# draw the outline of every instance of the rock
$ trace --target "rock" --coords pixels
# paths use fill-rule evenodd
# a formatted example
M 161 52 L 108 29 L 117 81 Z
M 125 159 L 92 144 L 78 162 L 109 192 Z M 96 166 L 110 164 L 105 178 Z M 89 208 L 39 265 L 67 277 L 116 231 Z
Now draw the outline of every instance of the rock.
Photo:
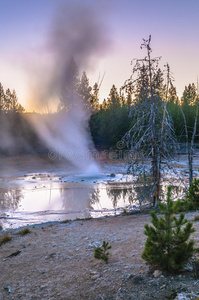
M 98 272 L 94 271 L 90 271 L 90 273 L 91 279 L 95 280 L 99 278 L 100 276 L 100 274 Z
M 46 285 L 41 285 L 40 288 L 42 289 L 46 288 Z
M 162 271 L 158 270 L 155 270 L 153 274 L 154 277 L 156 278 L 160 276 L 161 274 L 162 276 Z
M 186 293 L 181 293 L 177 294 L 177 295 L 174 300 L 186 300 L 190 299 L 189 295 L 188 297 Z
M 113 172 L 112 174 L 111 172 L 110 177 L 115 177 L 116 176 Z
M 5 288 L 4 286 L 4 290 L 5 290 L 9 293 L 11 293 L 11 287 L 10 286 L 6 286 Z
M 166 288 L 166 284 L 165 284 L 161 286 L 160 289 L 162 289 Z
M 142 278 L 144 277 L 140 275 L 136 275 L 132 274 L 128 276 L 128 279 L 131 279 L 131 282 L 134 284 L 138 284 L 142 282 L 144 278 Z

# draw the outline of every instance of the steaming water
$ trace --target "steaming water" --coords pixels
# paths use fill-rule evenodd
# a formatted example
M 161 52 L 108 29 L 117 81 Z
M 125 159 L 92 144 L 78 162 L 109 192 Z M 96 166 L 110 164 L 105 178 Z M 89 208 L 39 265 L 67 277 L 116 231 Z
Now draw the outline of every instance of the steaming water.
M 59 173 L 59 176 L 46 173 L 44 174 L 31 174 L 17 177 L 13 180 L 4 181 L 1 185 L 0 194 L 0 221 L 4 229 L 9 228 L 15 228 L 23 226 L 52 221 L 62 221 L 68 219 L 98 217 L 108 215 L 116 215 L 122 212 L 124 208 L 128 211 L 138 209 L 139 205 L 138 197 L 143 192 L 142 188 L 132 189 L 132 175 L 116 174 L 115 178 L 102 173 L 97 176 L 90 176 L 78 174 L 67 174 Z M 181 194 L 185 191 L 179 187 L 174 187 L 173 191 L 177 194 Z M 166 187 L 161 188 L 166 190 Z

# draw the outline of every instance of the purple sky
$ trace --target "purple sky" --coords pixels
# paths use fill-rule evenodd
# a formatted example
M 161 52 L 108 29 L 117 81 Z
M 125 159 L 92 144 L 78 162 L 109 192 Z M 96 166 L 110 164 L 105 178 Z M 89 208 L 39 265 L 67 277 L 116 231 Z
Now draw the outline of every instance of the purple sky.
M 145 55 L 145 51 L 139 48 L 143 38 L 148 38 L 150 33 L 152 36 L 152 47 L 154 56 L 162 56 L 161 64 L 169 63 L 174 76 L 178 94 L 180 98 L 185 86 L 192 82 L 196 83 L 199 72 L 199 0 L 169 0 L 165 1 L 147 0 L 108 0 L 104 1 L 88 0 L 71 1 L 65 0 L 36 0 L 32 1 L 22 0 L 0 0 L 0 39 L 1 43 L 0 52 L 0 80 L 5 88 L 16 89 L 19 100 L 25 107 L 29 107 L 27 102 L 29 91 L 29 84 L 31 80 L 31 72 L 36 58 L 38 63 L 40 59 L 48 62 L 49 58 L 47 52 L 46 44 L 54 15 L 61 3 L 66 4 L 70 12 L 70 4 L 73 3 L 72 7 L 78 11 L 80 3 L 87 7 L 91 7 L 96 16 L 100 19 L 99 26 L 102 26 L 106 38 L 109 42 L 109 47 L 102 45 L 102 50 L 92 60 L 92 67 L 86 70 L 90 80 L 92 86 L 96 80 L 106 72 L 100 91 L 101 98 L 107 97 L 113 83 L 119 88 L 130 75 L 132 66 L 129 64 L 133 58 L 141 58 Z

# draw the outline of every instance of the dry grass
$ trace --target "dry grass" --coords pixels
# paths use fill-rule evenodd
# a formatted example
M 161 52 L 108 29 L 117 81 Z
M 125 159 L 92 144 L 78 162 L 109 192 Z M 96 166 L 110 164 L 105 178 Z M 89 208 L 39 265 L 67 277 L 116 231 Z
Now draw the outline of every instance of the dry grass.
M 1 246 L 6 243 L 12 240 L 12 238 L 8 233 L 4 233 L 0 238 L 0 246 Z
M 29 228 L 25 228 L 21 230 L 16 234 L 22 235 L 20 236 L 23 236 L 32 232 L 31 231 Z

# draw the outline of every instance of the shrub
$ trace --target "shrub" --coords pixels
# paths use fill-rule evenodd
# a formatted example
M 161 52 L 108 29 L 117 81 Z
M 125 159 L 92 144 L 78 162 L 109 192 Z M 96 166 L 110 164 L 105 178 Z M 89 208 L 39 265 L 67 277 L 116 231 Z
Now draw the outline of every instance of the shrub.
M 22 235 L 21 236 L 31 233 L 31 230 L 29 228 L 25 228 L 21 230 L 16 234 Z
M 169 185 L 167 195 L 167 200 L 166 204 L 162 203 L 158 204 L 161 213 L 164 214 L 164 219 L 162 216 L 158 218 L 154 210 L 151 212 L 152 222 L 153 226 L 145 225 L 145 229 L 144 233 L 147 237 L 144 250 L 142 254 L 142 258 L 150 265 L 158 268 L 164 270 L 171 272 L 177 272 L 183 269 L 185 262 L 193 255 L 194 251 L 194 241 L 192 240 L 188 241 L 191 234 L 195 231 L 192 227 L 193 224 L 186 219 L 185 218 L 185 214 L 181 213 L 178 219 L 174 215 L 174 203 L 171 198 L 171 188 Z
M 180 199 L 179 199 L 173 203 L 174 213 L 185 212 L 188 210 L 188 200 L 184 198 Z
M 102 246 L 100 247 L 96 247 L 94 253 L 94 257 L 97 259 L 101 259 L 105 261 L 107 264 L 108 262 L 109 256 L 109 252 L 107 250 L 111 249 L 111 247 L 108 242 L 103 241 Z
M 194 220 L 195 221 L 199 221 L 199 215 L 195 215 Z
M 12 238 L 8 233 L 4 233 L 0 238 L 0 246 L 10 241 Z
M 199 207 L 199 179 L 197 179 L 195 178 L 191 184 L 191 185 L 188 190 L 185 197 L 185 200 L 187 200 L 187 209 L 192 210 L 197 210 Z

